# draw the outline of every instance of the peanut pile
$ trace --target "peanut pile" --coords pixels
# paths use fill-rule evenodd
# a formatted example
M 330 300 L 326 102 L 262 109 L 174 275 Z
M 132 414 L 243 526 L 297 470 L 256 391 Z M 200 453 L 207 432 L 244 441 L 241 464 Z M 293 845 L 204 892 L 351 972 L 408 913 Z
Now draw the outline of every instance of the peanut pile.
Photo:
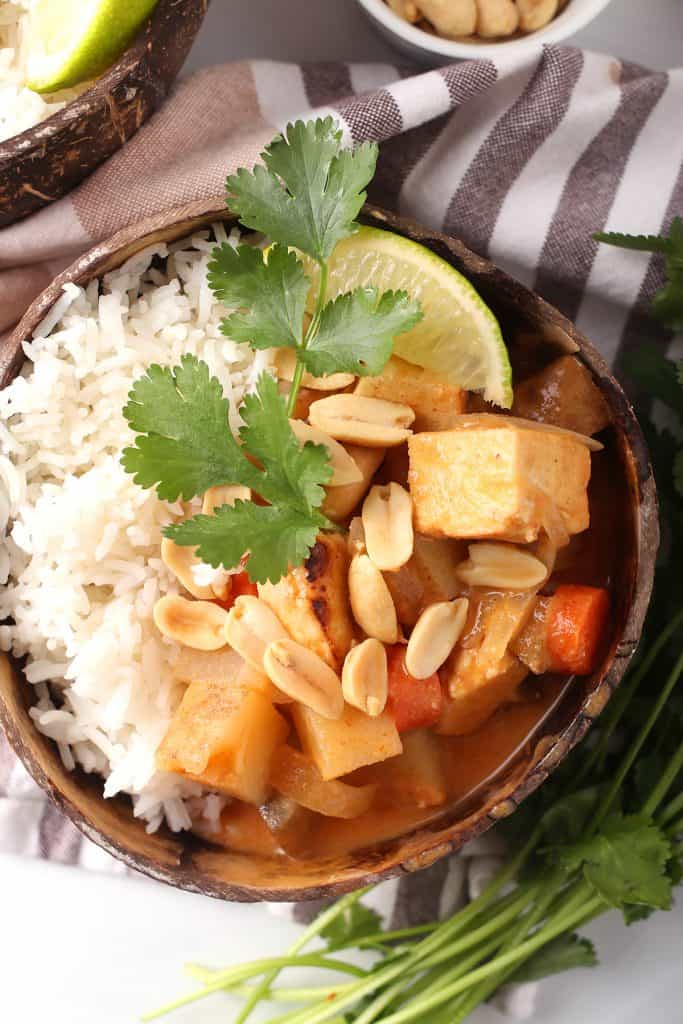
M 448 39 L 463 39 L 474 36 L 484 39 L 500 39 L 508 37 L 517 32 L 532 33 L 544 27 L 566 6 L 568 0 L 416 0 L 386 0 L 387 5 L 404 20 L 426 30 Z

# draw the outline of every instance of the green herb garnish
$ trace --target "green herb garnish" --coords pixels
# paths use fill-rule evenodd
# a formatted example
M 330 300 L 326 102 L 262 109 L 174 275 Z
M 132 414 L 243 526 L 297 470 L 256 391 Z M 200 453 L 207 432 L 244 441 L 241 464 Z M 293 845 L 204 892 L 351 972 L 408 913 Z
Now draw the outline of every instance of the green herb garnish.
M 667 281 L 654 297 L 652 308 L 656 316 L 675 331 L 683 331 L 683 220 L 677 215 L 671 221 L 668 236 L 654 236 L 632 235 L 613 232 L 597 233 L 593 236 L 596 241 L 626 249 L 660 254 L 664 257 Z
M 133 387 L 123 414 L 138 437 L 123 453 L 122 464 L 141 487 L 156 487 L 160 499 L 187 500 L 223 483 L 249 486 L 262 502 L 240 501 L 165 529 L 164 534 L 180 545 L 197 547 L 199 557 L 215 567 L 236 568 L 248 553 L 246 570 L 252 582 L 276 581 L 307 557 L 320 530 L 336 528 L 320 511 L 332 473 L 326 448 L 309 442 L 301 446 L 289 425 L 304 371 L 320 376 L 341 372 L 363 375 L 380 373 L 391 355 L 395 336 L 413 327 L 421 318 L 420 306 L 401 291 L 378 293 L 375 288 L 359 288 L 327 302 L 328 260 L 337 242 L 353 233 L 377 160 L 377 145 L 368 143 L 352 150 L 342 148 L 342 133 L 331 118 L 291 124 L 262 153 L 264 166 L 239 171 L 227 180 L 228 202 L 245 226 L 267 234 L 274 243 L 265 251 L 250 245 L 215 247 L 209 267 L 209 284 L 214 294 L 230 311 L 220 326 L 225 335 L 254 349 L 290 347 L 297 357 L 294 377 L 286 403 L 271 375 L 264 373 L 239 409 L 244 423 L 237 442 L 228 425 L 228 403 L 205 363 L 187 355 L 173 370 L 153 365 Z M 316 284 L 311 283 L 299 252 L 317 264 Z M 307 323 L 307 304 L 314 310 Z

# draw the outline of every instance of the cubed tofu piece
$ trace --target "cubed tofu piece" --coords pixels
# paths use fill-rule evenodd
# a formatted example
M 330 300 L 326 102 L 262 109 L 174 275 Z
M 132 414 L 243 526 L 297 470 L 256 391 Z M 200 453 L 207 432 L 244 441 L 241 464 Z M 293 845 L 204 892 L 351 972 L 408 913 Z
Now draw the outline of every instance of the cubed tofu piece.
M 345 448 L 356 464 L 362 475 L 362 479 L 354 483 L 326 488 L 326 495 L 322 508 L 322 512 L 335 522 L 342 522 L 350 517 L 367 493 L 373 481 L 373 478 L 384 458 L 386 449 L 382 448 L 372 448 L 346 444 Z
M 414 523 L 417 531 L 431 536 L 463 538 L 490 538 L 528 544 L 537 539 L 548 518 L 548 503 L 552 502 L 570 535 L 584 531 L 589 526 L 588 485 L 591 470 L 590 451 L 575 435 L 510 417 L 499 417 L 494 414 L 463 415 L 457 428 L 448 431 L 417 434 L 409 439 L 409 485 L 414 504 Z
M 345 538 L 340 534 L 321 534 L 304 564 L 292 570 L 276 584 L 268 583 L 258 585 L 259 597 L 270 606 L 292 638 L 318 655 L 338 672 L 355 636 L 348 593 L 348 571 L 350 559 Z
M 509 647 L 521 633 L 532 614 L 535 604 L 535 595 L 531 594 L 490 595 L 479 602 L 472 602 L 465 632 L 440 675 L 446 685 L 447 695 L 441 719 L 437 726 L 437 732 L 452 735 L 466 734 L 479 727 L 500 705 L 515 700 L 519 685 L 528 673 L 528 668 L 510 652 Z
M 262 693 L 224 684 L 199 682 L 190 684 L 164 738 L 157 751 L 156 762 L 159 770 L 179 773 L 208 787 L 257 805 L 267 797 L 271 758 L 276 747 L 283 743 L 289 730 L 285 720 Z
M 443 735 L 463 735 L 474 731 L 486 722 L 500 706 L 517 700 L 519 684 L 528 676 L 528 668 L 514 656 L 507 652 L 498 664 L 495 673 L 489 678 L 468 676 L 458 681 L 453 696 L 446 696 L 441 718 L 436 727 L 436 732 Z
M 555 360 L 543 369 L 515 386 L 512 411 L 515 416 L 539 421 L 590 436 L 604 429 L 611 422 L 607 405 L 589 370 L 575 356 L 565 355 Z
M 451 428 L 457 416 L 465 411 L 466 392 L 451 383 L 442 375 L 393 356 L 389 361 L 380 375 L 373 377 L 361 377 L 356 385 L 355 393 L 364 396 L 384 399 L 410 406 L 415 413 L 416 418 L 413 427 L 414 431 L 439 431 Z
M 339 778 L 363 766 L 379 762 L 400 754 L 404 748 L 392 717 L 385 712 L 374 719 L 347 704 L 342 717 L 334 721 L 322 717 L 302 704 L 295 704 L 292 710 L 295 726 L 304 751 L 312 758 L 324 780 Z
M 466 546 L 450 539 L 435 539 L 416 534 L 414 538 L 414 551 L 408 562 L 397 571 L 383 573 L 392 596 L 399 621 L 404 627 L 413 628 L 422 611 L 430 604 L 450 600 L 462 592 L 462 586 L 456 575 L 455 569 L 466 555 Z

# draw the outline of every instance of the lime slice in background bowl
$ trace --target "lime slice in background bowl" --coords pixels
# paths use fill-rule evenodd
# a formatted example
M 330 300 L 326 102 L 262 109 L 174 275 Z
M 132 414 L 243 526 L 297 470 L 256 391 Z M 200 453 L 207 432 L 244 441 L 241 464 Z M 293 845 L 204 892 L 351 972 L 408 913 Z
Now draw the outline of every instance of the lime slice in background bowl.
M 28 87 L 38 93 L 49 93 L 72 87 L 97 76 L 114 62 L 123 51 L 156 5 L 156 0 L 48 0 L 37 0 L 31 12 L 28 69 Z

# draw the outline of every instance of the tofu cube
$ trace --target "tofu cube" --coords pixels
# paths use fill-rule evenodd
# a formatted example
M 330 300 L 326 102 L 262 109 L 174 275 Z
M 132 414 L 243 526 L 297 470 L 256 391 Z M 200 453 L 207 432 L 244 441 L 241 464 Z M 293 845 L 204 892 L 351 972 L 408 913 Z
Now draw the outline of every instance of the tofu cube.
M 442 375 L 393 356 L 379 376 L 360 378 L 355 389 L 355 394 L 383 399 L 408 405 L 414 410 L 416 417 L 413 427 L 415 431 L 437 431 L 446 430 L 453 426 L 457 416 L 465 411 L 466 393 L 451 383 Z
M 295 726 L 303 749 L 314 761 L 323 779 L 328 780 L 343 776 L 363 766 L 383 761 L 402 752 L 402 743 L 392 717 L 386 712 L 374 719 L 347 704 L 342 717 L 335 721 L 324 718 L 302 704 L 295 704 L 292 709 Z
M 197 682 L 190 684 L 164 738 L 157 751 L 156 764 L 160 770 L 178 773 L 211 788 L 256 805 L 261 804 L 267 796 L 271 757 L 276 747 L 283 743 L 289 730 L 288 724 L 261 692 L 223 684 Z
M 321 534 L 304 564 L 292 570 L 275 584 L 269 582 L 258 586 L 259 597 L 270 606 L 292 638 L 323 658 L 335 671 L 340 671 L 343 661 L 351 646 L 354 633 L 348 591 L 348 571 L 350 559 L 345 538 L 340 534 Z
M 512 411 L 514 415 L 550 424 L 590 436 L 604 429 L 611 422 L 607 405 L 589 370 L 574 356 L 567 355 L 557 359 L 515 387 L 515 395 Z
M 409 439 L 409 485 L 414 504 L 414 523 L 416 531 L 430 536 L 466 539 L 489 538 L 528 544 L 537 539 L 546 521 L 548 502 L 553 502 L 570 536 L 583 531 L 589 526 L 588 486 L 591 469 L 590 450 L 573 435 L 518 419 L 490 414 L 462 415 L 456 428 L 448 431 L 417 434 Z

